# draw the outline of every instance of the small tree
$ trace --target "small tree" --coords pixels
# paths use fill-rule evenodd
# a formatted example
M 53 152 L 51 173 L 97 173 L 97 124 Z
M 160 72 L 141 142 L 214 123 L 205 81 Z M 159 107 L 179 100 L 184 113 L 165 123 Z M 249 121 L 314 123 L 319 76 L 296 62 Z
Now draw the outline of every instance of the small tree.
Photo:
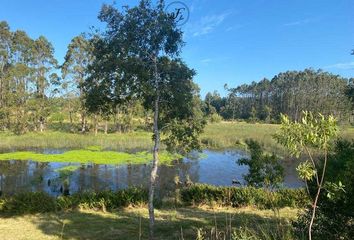
M 291 122 L 287 115 L 281 115 L 281 125 L 280 132 L 274 135 L 275 140 L 290 150 L 290 154 L 299 158 L 303 152 L 309 159 L 310 164 L 306 163 L 301 165 L 297 168 L 300 177 L 307 182 L 307 181 L 315 179 L 317 188 L 314 197 L 312 207 L 312 215 L 310 223 L 309 222 L 308 236 L 310 240 L 312 239 L 312 227 L 316 214 L 316 210 L 320 194 L 324 184 L 324 180 L 329 150 L 331 141 L 337 134 L 338 130 L 335 118 L 332 116 L 326 117 L 321 114 L 314 115 L 312 112 L 303 112 L 303 116 L 301 122 Z M 320 157 L 315 158 L 315 154 Z M 318 172 L 322 169 L 322 173 Z
M 283 182 L 284 176 L 284 170 L 279 161 L 278 157 L 275 155 L 264 154 L 262 149 L 260 145 L 257 141 L 251 139 L 246 141 L 246 143 L 250 152 L 250 158 L 243 158 L 238 160 L 238 165 L 247 165 L 249 168 L 249 172 L 244 177 L 244 178 L 248 184 L 257 187 L 265 187 L 272 188 L 276 187 Z
M 160 141 L 162 140 L 167 144 L 168 148 L 181 151 L 188 151 L 199 146 L 198 136 L 203 129 L 204 123 L 201 117 L 200 108 L 198 101 L 198 87 L 193 82 L 194 70 L 189 68 L 178 56 L 184 43 L 182 38 L 183 34 L 172 15 L 165 11 L 165 5 L 163 0 L 155 4 L 148 0 L 141 0 L 137 6 L 130 8 L 125 6 L 122 11 L 110 5 L 104 5 L 99 16 L 100 20 L 108 25 L 106 30 L 99 39 L 94 40 L 94 61 L 91 67 L 90 75 L 85 83 L 86 99 L 89 103 L 90 96 L 97 96 L 98 101 L 91 101 L 98 109 L 106 104 L 115 106 L 133 99 L 141 99 L 146 110 L 152 110 L 154 114 L 153 119 L 153 141 L 154 139 L 152 170 L 150 175 L 149 196 L 150 239 L 153 239 L 154 215 L 154 194 L 158 168 Z

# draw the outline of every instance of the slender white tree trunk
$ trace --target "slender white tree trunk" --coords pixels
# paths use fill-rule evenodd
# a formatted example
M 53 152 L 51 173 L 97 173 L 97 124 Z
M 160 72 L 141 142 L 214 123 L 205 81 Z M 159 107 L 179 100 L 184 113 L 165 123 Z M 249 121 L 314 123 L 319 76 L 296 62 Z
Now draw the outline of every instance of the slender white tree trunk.
M 81 131 L 83 134 L 86 130 L 86 123 L 85 114 L 83 111 L 81 114 Z
M 105 123 L 105 129 L 104 130 L 105 134 L 108 134 L 108 120 L 106 120 Z
M 323 167 L 321 179 L 318 185 L 318 187 L 317 191 L 313 205 L 313 209 L 311 219 L 309 226 L 308 233 L 309 240 L 312 240 L 312 228 L 316 214 L 316 210 L 320 194 L 321 190 L 323 186 L 324 181 L 324 177 L 326 169 L 327 161 L 327 151 L 326 149 L 324 160 L 324 165 Z
M 98 130 L 98 118 L 96 113 L 94 116 L 94 130 L 95 136 L 97 136 Z
M 154 226 L 155 222 L 154 211 L 154 194 L 157 175 L 159 156 L 158 157 L 159 151 L 160 140 L 159 131 L 158 121 L 159 115 L 159 103 L 160 99 L 159 88 L 159 83 L 156 57 L 154 62 L 155 66 L 155 72 L 154 74 L 155 80 L 156 96 L 154 104 L 154 127 L 153 125 L 154 138 L 153 159 L 151 172 L 150 176 L 149 197 L 148 201 L 149 219 L 149 239 L 152 240 L 154 239 Z

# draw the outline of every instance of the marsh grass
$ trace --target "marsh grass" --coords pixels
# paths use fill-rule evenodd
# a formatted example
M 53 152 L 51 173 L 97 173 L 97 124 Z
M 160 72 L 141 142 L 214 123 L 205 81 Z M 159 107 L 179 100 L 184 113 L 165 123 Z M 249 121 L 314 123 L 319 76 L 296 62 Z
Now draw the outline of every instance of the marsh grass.
M 103 149 L 118 151 L 135 151 L 150 150 L 152 147 L 152 136 L 150 133 L 141 131 L 137 132 L 127 133 L 97 134 L 97 136 L 90 133 L 84 134 L 60 132 L 54 132 L 48 131 L 43 133 L 33 132 L 22 135 L 19 136 L 11 133 L 0 133 L 0 149 L 4 152 L 16 150 L 41 149 L 51 148 L 54 149 L 82 149 L 91 146 L 99 146 Z
M 153 145 L 151 132 L 142 131 L 136 131 L 128 133 L 114 133 L 106 134 L 100 133 L 96 136 L 91 133 L 84 134 L 53 131 L 47 131 L 43 133 L 29 133 L 18 136 L 11 133 L 0 133 L 0 151 L 4 152 L 33 149 L 44 149 L 48 148 L 63 149 L 82 149 L 91 146 L 98 146 L 106 150 L 130 152 L 136 151 L 151 150 Z M 275 142 L 272 136 L 279 128 L 280 125 L 274 124 L 246 123 L 244 122 L 222 122 L 218 123 L 212 123 L 207 125 L 204 132 L 200 137 L 202 143 L 204 148 L 217 150 L 230 149 L 246 149 L 246 140 L 251 138 L 263 144 L 266 151 L 278 153 L 282 155 L 285 151 L 282 147 Z M 342 138 L 350 139 L 354 139 L 354 128 L 350 127 L 342 127 L 341 134 Z
M 1 224 L 0 229 L 0 234 L 3 239 L 15 239 L 19 240 L 30 239 L 43 240 L 66 239 L 98 239 L 102 240 L 115 239 L 148 239 L 148 212 L 146 208 L 125 208 L 112 213 L 87 210 L 40 214 L 19 216 L 15 218 L 10 218 L 0 217 Z M 233 209 L 221 208 L 171 208 L 165 209 L 156 209 L 156 239 L 197 239 L 197 234 L 198 230 L 209 231 L 217 225 L 217 231 L 222 231 L 231 225 L 232 232 L 242 229 L 246 229 L 250 232 L 256 232 L 259 236 L 266 235 L 272 236 L 277 229 L 281 227 L 281 231 L 288 232 L 290 227 L 290 221 L 295 219 L 298 211 L 299 210 L 287 208 L 279 210 L 279 215 L 275 216 L 273 211 L 269 210 L 259 210 L 252 208 Z M 278 239 L 269 237 L 260 239 Z M 281 225 L 276 223 L 281 221 Z

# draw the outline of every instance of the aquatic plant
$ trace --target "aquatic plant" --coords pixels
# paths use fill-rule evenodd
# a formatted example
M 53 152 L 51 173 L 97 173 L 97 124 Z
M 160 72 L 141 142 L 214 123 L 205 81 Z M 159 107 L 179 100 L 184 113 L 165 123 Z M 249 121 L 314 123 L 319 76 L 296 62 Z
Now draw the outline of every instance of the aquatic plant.
M 96 148 L 93 150 L 86 149 L 80 150 L 73 150 L 69 151 L 59 154 L 45 154 L 25 151 L 21 152 L 13 152 L 0 154 L 0 160 L 29 160 L 41 162 L 71 162 L 84 163 L 107 164 L 138 164 L 149 163 L 152 159 L 152 154 L 146 151 L 142 152 L 132 153 L 109 151 L 101 151 Z M 174 154 L 166 152 L 161 152 L 160 155 L 161 163 L 167 164 L 176 159 L 182 158 L 182 156 L 178 154 Z

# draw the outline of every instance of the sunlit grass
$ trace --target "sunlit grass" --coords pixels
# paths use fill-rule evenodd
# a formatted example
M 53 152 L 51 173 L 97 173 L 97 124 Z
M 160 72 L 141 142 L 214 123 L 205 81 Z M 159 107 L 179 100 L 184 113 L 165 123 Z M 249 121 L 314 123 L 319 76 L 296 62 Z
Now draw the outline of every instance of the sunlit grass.
M 139 239 L 140 234 L 142 239 L 148 239 L 148 212 L 146 208 L 126 208 L 112 213 L 87 210 L 42 214 L 18 216 L 10 218 L 0 217 L 0 235 L 2 239 L 15 239 L 19 240 L 30 239 L 43 240 L 66 239 L 98 239 L 102 240 L 111 239 Z M 222 208 L 215 209 L 187 208 L 175 208 L 173 209 L 156 209 L 155 213 L 156 219 L 155 234 L 157 239 L 196 239 L 197 229 L 209 229 L 213 227 L 217 224 L 218 231 L 222 231 L 231 224 L 232 229 L 245 228 L 255 231 L 263 230 L 270 236 L 271 232 L 275 231 L 280 227 L 287 231 L 291 228 L 290 221 L 296 218 L 298 210 L 286 208 L 279 211 L 279 215 L 275 216 L 274 212 L 270 210 L 259 210 L 251 208 L 232 209 Z M 281 225 L 276 224 L 281 221 Z

